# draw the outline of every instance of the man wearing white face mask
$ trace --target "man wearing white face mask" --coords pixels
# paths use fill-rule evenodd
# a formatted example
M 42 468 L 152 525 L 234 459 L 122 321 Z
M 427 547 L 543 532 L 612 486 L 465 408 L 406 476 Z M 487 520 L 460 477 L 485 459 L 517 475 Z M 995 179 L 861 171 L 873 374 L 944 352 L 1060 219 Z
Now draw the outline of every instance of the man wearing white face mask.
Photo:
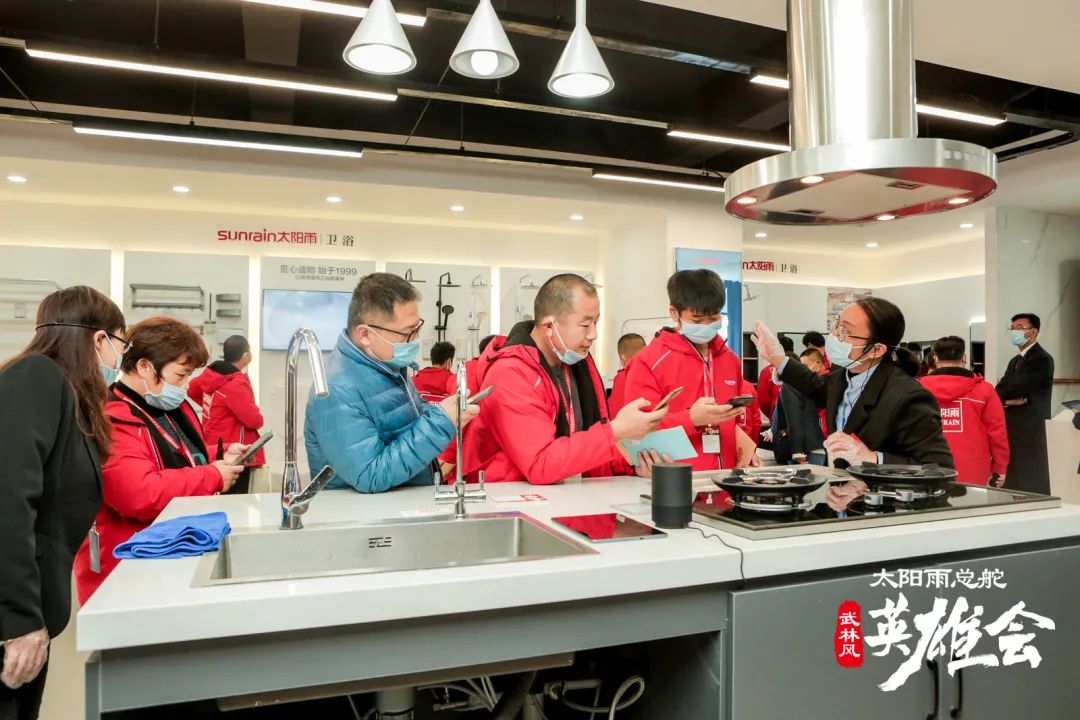
M 438 467 L 432 465 L 456 434 L 458 399 L 456 394 L 435 405 L 423 401 L 407 374 L 410 367 L 415 370 L 420 348 L 419 334 L 424 321 L 419 316 L 419 295 L 411 283 L 390 273 L 373 273 L 363 278 L 354 290 L 345 324 L 325 369 L 330 395 L 321 398 L 312 393 L 307 404 L 304 433 L 309 466 L 313 476 L 327 464 L 336 471 L 327 488 L 350 488 L 367 493 L 382 492 L 403 485 L 431 485 Z M 477 406 L 469 406 L 460 421 L 466 423 L 478 414 Z
M 865 463 L 910 464 L 938 464 L 952 469 L 954 462 L 942 431 L 939 408 L 932 394 L 895 364 L 891 351 L 900 344 L 905 328 L 904 316 L 897 306 L 882 298 L 866 298 L 849 305 L 842 311 L 832 332 L 826 339 L 826 351 L 834 369 L 826 378 L 784 356 L 775 336 L 762 322 L 755 322 L 753 330 L 754 340 L 760 354 L 779 370 L 780 378 L 825 409 L 829 433 L 824 444 L 836 467 Z M 865 485 L 853 479 L 844 486 L 830 491 L 830 504 L 839 507 L 865 490 Z
M 675 325 L 674 329 L 666 328 L 638 355 L 628 370 L 626 398 L 642 397 L 655 404 L 678 386 L 684 390 L 669 403 L 669 413 L 660 427 L 683 427 L 698 455 L 689 461 L 694 470 L 711 470 L 759 464 L 756 455 L 756 439 L 751 439 L 736 422 L 745 410 L 733 407 L 726 402 L 743 391 L 741 362 L 719 335 L 722 310 L 726 299 L 722 279 L 712 271 L 701 269 L 677 271 L 668 281 L 669 313 Z
M 1051 418 L 1051 395 L 1053 387 L 1054 358 L 1037 342 L 1042 322 L 1036 314 L 1022 313 L 1012 316 L 1009 339 L 1019 352 L 1010 362 L 996 387 L 997 392 L 1004 405 L 1009 443 L 1012 450 L 1004 487 L 1046 494 L 1050 492 L 1045 419 Z
M 614 444 L 621 439 L 639 439 L 656 427 L 666 411 L 642 412 L 646 401 L 639 398 L 629 402 L 610 420 L 602 381 L 589 353 L 597 335 L 600 307 L 595 287 L 579 275 L 561 274 L 549 279 L 539 290 L 533 307 L 536 319 L 515 324 L 504 343 L 481 370 L 479 387 L 493 386 L 479 419 L 466 429 L 463 468 L 473 478 L 483 469 L 486 482 L 525 481 L 534 484 L 551 484 L 579 474 L 591 477 L 625 475 L 633 472 Z M 652 464 L 638 463 L 639 474 L 647 475 Z

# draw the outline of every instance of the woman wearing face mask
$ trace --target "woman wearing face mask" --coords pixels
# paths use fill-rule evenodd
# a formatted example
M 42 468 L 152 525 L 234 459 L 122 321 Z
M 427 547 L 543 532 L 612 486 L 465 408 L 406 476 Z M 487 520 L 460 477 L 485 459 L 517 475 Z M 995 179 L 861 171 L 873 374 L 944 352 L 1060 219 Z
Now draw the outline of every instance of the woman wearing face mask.
M 206 363 L 209 354 L 200 336 L 187 324 L 170 318 L 158 317 L 140 322 L 129 330 L 118 381 L 111 387 L 106 412 L 112 423 L 113 451 L 103 468 L 102 503 L 88 538 L 83 543 L 74 562 L 79 601 L 84 604 L 119 562 L 112 556 L 115 547 L 149 525 L 174 497 L 212 495 L 230 488 L 244 468 L 232 464 L 246 447 L 238 444 L 230 445 L 223 460 L 210 463 L 198 418 L 186 398 L 186 387 L 191 374 Z
M 825 378 L 786 357 L 773 333 L 760 321 L 754 323 L 754 340 L 761 357 L 777 368 L 781 379 L 825 409 L 828 432 L 824 445 L 835 466 L 842 467 L 864 463 L 954 465 L 951 453 L 943 436 L 938 405 L 931 394 L 897 365 L 892 351 L 899 345 L 905 330 L 905 319 L 897 306 L 882 298 L 866 298 L 850 305 L 842 311 L 832 332 L 826 339 L 826 351 L 834 370 Z M 840 505 L 866 490 L 859 480 L 830 491 L 830 504 Z
M 81 286 L 56 291 L 39 303 L 35 334 L 26 349 L 0 367 L 0 455 L 5 463 L 0 483 L 0 707 L 0 720 L 37 718 L 44 688 L 49 641 L 63 631 L 70 617 L 70 575 L 75 552 L 88 531 L 101 498 L 100 461 L 110 453 L 110 428 L 104 410 L 107 388 L 101 377 L 117 366 L 123 346 L 124 318 L 118 307 L 99 291 Z

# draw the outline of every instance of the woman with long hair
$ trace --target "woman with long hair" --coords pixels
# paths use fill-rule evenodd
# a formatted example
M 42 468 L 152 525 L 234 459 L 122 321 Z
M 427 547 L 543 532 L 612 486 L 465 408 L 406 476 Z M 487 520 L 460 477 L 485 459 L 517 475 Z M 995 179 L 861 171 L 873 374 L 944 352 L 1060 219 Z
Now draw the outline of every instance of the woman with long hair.
M 0 720 L 32 720 L 37 717 L 44 688 L 49 641 L 63 631 L 70 617 L 71 572 L 75 553 L 88 532 L 101 499 L 101 467 L 111 450 L 111 425 L 104 411 L 107 389 L 120 367 L 124 350 L 125 321 L 122 312 L 105 294 L 83 285 L 53 292 L 39 304 L 34 337 L 25 349 L 0 367 L 0 454 L 5 464 L 0 480 L 0 633 L 2 665 L 0 680 Z

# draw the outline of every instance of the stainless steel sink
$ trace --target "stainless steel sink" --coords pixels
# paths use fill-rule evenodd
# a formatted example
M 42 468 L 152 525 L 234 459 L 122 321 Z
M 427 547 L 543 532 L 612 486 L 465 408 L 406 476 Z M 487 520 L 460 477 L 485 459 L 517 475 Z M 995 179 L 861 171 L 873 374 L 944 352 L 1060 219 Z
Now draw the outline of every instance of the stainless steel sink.
M 277 530 L 237 531 L 227 536 L 218 552 L 208 554 L 202 558 L 193 583 L 194 587 L 368 573 L 441 568 L 533 560 L 596 553 L 589 548 L 544 526 L 526 515 L 516 512 L 471 515 L 465 519 L 392 520 L 368 525 L 311 525 L 300 531 L 286 532 Z

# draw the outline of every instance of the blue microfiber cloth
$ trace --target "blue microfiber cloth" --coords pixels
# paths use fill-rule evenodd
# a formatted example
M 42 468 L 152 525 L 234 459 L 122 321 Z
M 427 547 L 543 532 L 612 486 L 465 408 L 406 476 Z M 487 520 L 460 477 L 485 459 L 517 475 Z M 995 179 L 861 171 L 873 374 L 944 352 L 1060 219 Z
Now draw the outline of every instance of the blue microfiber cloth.
M 227 516 L 224 512 L 213 512 L 200 515 L 183 516 L 157 523 L 137 533 L 114 549 L 114 557 L 118 559 L 151 558 L 175 558 L 197 556 L 218 549 L 223 539 L 231 530 Z

